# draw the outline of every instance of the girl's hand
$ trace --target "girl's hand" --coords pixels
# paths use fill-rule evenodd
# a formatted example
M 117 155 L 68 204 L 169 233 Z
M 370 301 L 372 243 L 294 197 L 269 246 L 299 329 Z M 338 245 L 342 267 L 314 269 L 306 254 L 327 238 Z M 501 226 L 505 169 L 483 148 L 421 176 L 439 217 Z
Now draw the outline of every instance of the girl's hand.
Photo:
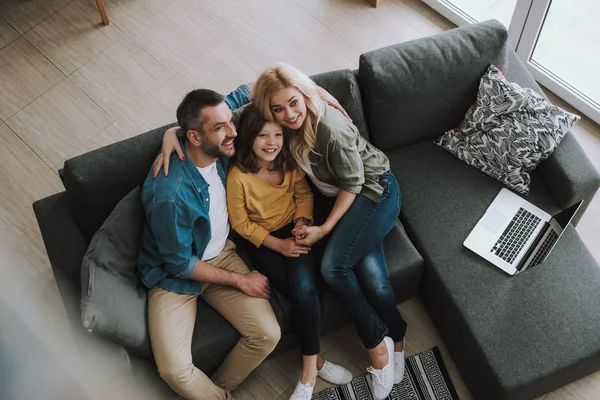
M 280 240 L 279 247 L 278 251 L 286 257 L 298 257 L 303 254 L 307 254 L 311 250 L 310 246 L 302 245 L 299 244 L 294 237 L 289 238 Z
M 302 226 L 308 226 L 308 224 L 307 220 L 303 217 L 301 217 L 296 220 L 294 228 L 291 233 L 297 240 L 304 239 L 306 235 L 302 235 L 298 233 L 298 228 Z
M 176 152 L 181 160 L 185 161 L 186 159 L 177 137 L 177 132 L 181 129 L 178 127 L 172 127 L 167 130 L 163 136 L 162 152 L 158 155 L 153 164 L 153 171 L 152 175 L 154 179 L 164 166 L 164 175 L 167 176 L 168 172 L 171 153 Z
M 297 244 L 306 246 L 310 246 L 317 242 L 329 233 L 321 226 L 301 226 L 295 230 L 297 235 L 303 236 L 303 239 L 296 240 Z

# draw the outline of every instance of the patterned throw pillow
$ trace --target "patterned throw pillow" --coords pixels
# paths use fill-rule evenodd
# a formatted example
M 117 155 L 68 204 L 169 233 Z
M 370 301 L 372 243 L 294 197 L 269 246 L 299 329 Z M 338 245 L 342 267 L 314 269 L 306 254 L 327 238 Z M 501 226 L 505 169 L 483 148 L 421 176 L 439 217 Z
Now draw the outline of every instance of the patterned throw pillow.
M 438 145 L 468 164 L 480 170 L 518 192 L 525 195 L 529 194 L 531 181 L 529 173 L 542 161 L 548 158 L 560 143 L 565 134 L 580 117 L 553 105 L 531 89 L 523 89 L 518 84 L 509 82 L 497 67 L 491 64 L 481 79 L 476 102 L 468 110 L 463 121 L 459 127 L 448 131 L 433 141 Z

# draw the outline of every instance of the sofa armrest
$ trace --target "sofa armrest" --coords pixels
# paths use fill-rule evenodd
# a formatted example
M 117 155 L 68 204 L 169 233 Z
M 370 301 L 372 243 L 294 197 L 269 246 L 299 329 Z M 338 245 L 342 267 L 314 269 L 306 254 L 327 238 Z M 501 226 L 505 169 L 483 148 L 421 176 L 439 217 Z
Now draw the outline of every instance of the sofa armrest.
M 563 210 L 581 200 L 585 200 L 582 206 L 572 223 L 576 226 L 600 186 L 600 174 L 593 165 L 572 133 L 568 132 L 552 155 L 538 166 L 539 173 L 555 200 Z
M 560 144 L 551 156 L 537 167 L 542 179 L 549 189 L 554 199 L 563 210 L 581 200 L 585 200 L 583 206 L 573 220 L 575 226 L 583 215 L 586 209 L 600 186 L 600 175 L 586 155 L 583 149 L 571 133 L 567 133 Z M 542 90 L 512 49 L 508 49 L 508 62 L 504 74 L 509 81 L 518 83 L 522 87 L 532 89 L 546 97 Z
M 71 327 L 75 331 L 83 331 L 80 319 L 80 304 L 81 290 L 80 273 L 82 260 L 89 243 L 75 221 L 68 207 L 66 192 L 62 192 L 37 201 L 32 205 L 37 219 L 52 269 Z

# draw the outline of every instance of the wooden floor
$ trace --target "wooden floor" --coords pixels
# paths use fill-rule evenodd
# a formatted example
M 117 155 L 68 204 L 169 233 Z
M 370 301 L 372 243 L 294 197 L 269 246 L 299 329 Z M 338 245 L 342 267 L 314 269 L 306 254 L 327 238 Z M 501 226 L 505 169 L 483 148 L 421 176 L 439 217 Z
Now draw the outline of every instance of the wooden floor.
M 225 93 L 241 83 L 253 81 L 262 69 L 276 61 L 287 61 L 310 74 L 341 68 L 356 68 L 360 53 L 387 45 L 435 34 L 454 26 L 418 0 L 386 0 L 376 10 L 359 0 L 105 0 L 111 25 L 102 26 L 95 0 L 0 0 L 0 251 L 0 297 L 9 304 L 18 305 L 26 297 L 31 306 L 60 313 L 54 319 L 56 327 L 65 326 L 64 317 L 43 244 L 31 207 L 33 201 L 63 190 L 56 171 L 70 157 L 137 134 L 174 120 L 175 108 L 184 94 L 193 88 L 206 86 Z M 300 355 L 297 348 L 264 362 L 235 393 L 237 400 L 287 398 L 300 374 Z M 410 355 L 437 345 L 441 348 L 455 384 L 464 400 L 470 397 L 442 342 L 417 298 L 399 306 L 408 323 L 407 350 Z M 352 328 L 346 328 L 325 337 L 323 344 L 326 357 L 349 367 L 354 374 L 364 373 L 369 361 Z M 600 392 L 600 377 L 598 373 L 544 396 L 546 400 L 571 399 L 597 399 Z M 595 199 L 577 229 L 596 257 L 600 261 L 600 200 Z M 600 128 L 585 118 L 572 130 L 600 170 Z M 29 325 L 34 327 L 40 322 L 33 318 Z M 555 103 L 568 107 L 550 94 Z M 318 381 L 317 388 L 325 387 L 324 382 Z

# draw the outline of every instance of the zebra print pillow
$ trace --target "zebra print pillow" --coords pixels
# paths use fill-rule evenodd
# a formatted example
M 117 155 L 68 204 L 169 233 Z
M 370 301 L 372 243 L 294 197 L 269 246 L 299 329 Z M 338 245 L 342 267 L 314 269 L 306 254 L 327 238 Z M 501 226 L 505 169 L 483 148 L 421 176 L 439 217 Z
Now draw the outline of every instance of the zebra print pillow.
M 497 67 L 491 64 L 481 79 L 476 102 L 469 108 L 461 125 L 446 132 L 434 142 L 458 158 L 501 182 L 516 191 L 525 195 L 529 194 L 531 181 L 529 173 L 542 161 L 549 157 L 559 144 L 566 133 L 580 117 L 553 105 L 531 89 L 524 89 L 515 83 L 508 82 Z

